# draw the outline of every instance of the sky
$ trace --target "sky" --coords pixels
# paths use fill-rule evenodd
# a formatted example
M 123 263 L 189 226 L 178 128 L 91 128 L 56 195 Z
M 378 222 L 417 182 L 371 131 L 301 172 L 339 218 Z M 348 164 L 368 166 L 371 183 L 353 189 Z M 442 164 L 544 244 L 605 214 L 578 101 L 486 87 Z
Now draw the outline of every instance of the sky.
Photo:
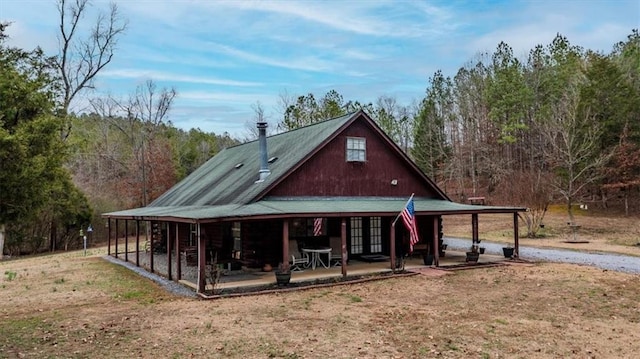
M 451 77 L 463 66 L 480 53 L 492 53 L 502 40 L 511 46 L 516 56 L 523 59 L 535 45 L 548 45 L 558 33 L 568 38 L 571 44 L 606 53 L 610 52 L 615 43 L 626 40 L 632 29 L 640 27 L 640 0 L 468 1 L 397 1 L 393 0 L 291 1 L 115 0 L 119 10 L 128 21 L 128 28 L 119 40 L 114 58 L 97 76 L 94 90 L 85 94 L 72 104 L 72 110 L 79 112 L 88 111 L 88 98 L 108 95 L 125 98 L 150 78 L 161 88 L 175 88 L 177 92 L 169 118 L 175 126 L 187 130 L 193 128 L 240 137 L 248 133 L 247 126 L 255 121 L 255 107 L 260 105 L 272 127 L 282 119 L 281 98 L 312 94 L 318 99 L 333 88 L 346 100 L 373 103 L 381 96 L 394 97 L 400 105 L 408 105 L 423 98 L 431 76 L 438 70 Z M 39 46 L 52 56 L 58 53 L 58 15 L 55 0 L 0 0 L 0 21 L 13 22 L 8 30 L 9 46 L 31 49 Z M 100 11 L 108 11 L 109 1 L 93 0 L 91 10 L 83 20 L 81 31 L 86 31 Z

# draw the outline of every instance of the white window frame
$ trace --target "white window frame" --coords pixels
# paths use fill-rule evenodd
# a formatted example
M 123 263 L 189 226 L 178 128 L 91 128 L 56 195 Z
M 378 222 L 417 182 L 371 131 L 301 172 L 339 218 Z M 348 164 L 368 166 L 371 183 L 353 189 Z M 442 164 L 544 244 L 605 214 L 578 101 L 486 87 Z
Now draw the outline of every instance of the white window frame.
M 362 137 L 346 137 L 346 162 L 366 162 L 366 138 Z
M 382 253 L 382 234 L 381 217 L 370 217 L 370 253 Z
M 351 247 L 351 253 L 356 254 L 363 254 L 363 224 L 362 217 L 351 217 L 350 220 Z

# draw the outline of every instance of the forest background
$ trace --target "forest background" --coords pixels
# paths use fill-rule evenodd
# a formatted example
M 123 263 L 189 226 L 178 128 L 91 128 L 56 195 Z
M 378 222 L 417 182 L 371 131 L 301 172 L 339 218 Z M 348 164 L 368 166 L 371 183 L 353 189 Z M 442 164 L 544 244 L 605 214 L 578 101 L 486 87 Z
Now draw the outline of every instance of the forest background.
M 550 203 L 566 204 L 568 221 L 572 223 L 574 206 L 586 205 L 626 216 L 640 212 L 640 33 L 633 28 L 627 38 L 613 44 L 610 53 L 600 53 L 574 45 L 560 33 L 548 43 L 531 49 L 526 58 L 516 58 L 510 46 L 502 41 L 492 53 L 479 53 L 450 76 L 438 70 L 426 81 L 424 98 L 403 105 L 392 96 L 381 94 L 375 103 L 362 103 L 355 99 L 345 99 L 334 89 L 324 94 L 281 95 L 272 132 L 286 131 L 363 109 L 454 201 L 466 202 L 468 197 L 484 196 L 490 204 L 527 206 L 530 210 L 522 215 L 529 237 L 535 237 Z M 0 24 L 0 254 L 15 255 L 81 247 L 81 232 L 92 226 L 90 241 L 107 238 L 101 213 L 146 205 L 224 148 L 256 139 L 255 122 L 267 120 L 261 103 L 254 104 L 255 118 L 247 119 L 246 134 L 241 138 L 194 129 L 187 131 L 175 127 L 170 120 L 172 102 L 179 93 L 175 88 L 159 88 L 151 78 L 131 91 L 129 98 L 91 97 L 94 77 L 115 57 L 117 40 L 126 34 L 127 22 L 114 5 L 95 20 L 82 19 L 88 2 L 80 0 L 73 3 L 59 2 L 60 46 L 58 55 L 50 56 L 39 49 L 27 50 L 5 46 L 7 22 Z M 81 95 L 88 99 L 92 109 L 84 113 L 69 113 L 69 107 Z M 81 21 L 95 21 L 91 31 L 83 34 L 76 25 Z

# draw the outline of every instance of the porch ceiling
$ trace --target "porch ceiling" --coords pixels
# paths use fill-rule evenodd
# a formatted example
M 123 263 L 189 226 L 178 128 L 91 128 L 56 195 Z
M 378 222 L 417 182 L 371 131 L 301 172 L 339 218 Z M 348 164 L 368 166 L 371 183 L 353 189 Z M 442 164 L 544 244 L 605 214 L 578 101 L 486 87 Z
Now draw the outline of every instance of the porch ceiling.
M 354 216 L 391 216 L 400 213 L 406 204 L 407 198 L 354 197 L 304 198 L 269 198 L 250 204 L 235 204 L 212 206 L 183 206 L 147 207 L 102 214 L 104 218 L 112 218 L 147 220 L 168 220 L 181 222 L 198 222 L 221 221 L 244 219 L 282 218 L 295 216 L 300 217 L 331 217 Z M 434 215 L 488 213 L 513 213 L 525 211 L 527 208 L 517 207 L 469 205 L 444 200 L 428 198 L 413 198 L 416 215 Z

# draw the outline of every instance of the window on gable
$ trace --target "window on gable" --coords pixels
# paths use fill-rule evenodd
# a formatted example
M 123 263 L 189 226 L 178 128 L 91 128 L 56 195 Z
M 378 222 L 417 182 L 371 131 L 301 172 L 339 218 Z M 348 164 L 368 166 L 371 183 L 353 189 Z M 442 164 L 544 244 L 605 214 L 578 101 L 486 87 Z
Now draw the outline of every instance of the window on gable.
M 365 138 L 357 137 L 347 137 L 346 156 L 346 160 L 349 162 L 366 162 L 366 143 Z

